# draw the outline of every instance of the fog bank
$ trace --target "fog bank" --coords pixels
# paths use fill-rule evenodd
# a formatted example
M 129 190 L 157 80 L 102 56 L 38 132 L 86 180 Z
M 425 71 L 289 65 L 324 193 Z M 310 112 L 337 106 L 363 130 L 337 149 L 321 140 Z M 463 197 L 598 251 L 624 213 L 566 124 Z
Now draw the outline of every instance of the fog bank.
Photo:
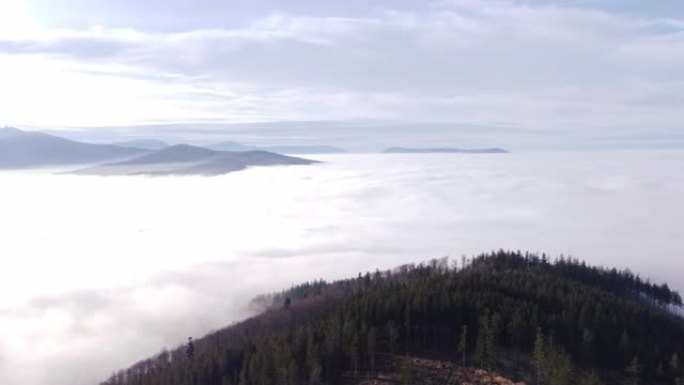
M 366 271 L 448 255 L 458 257 L 500 248 L 569 254 L 592 263 L 628 268 L 683 291 L 684 269 L 680 249 L 684 233 L 684 174 L 684 153 L 669 152 L 624 152 L 620 153 L 589 153 L 479 155 L 445 154 L 413 155 L 328 155 L 315 158 L 326 162 L 312 166 L 257 168 L 217 177 L 107 177 L 52 175 L 29 173 L 0 173 L 0 254 L 4 260 L 0 275 L 0 383 L 11 385 L 81 385 L 98 383 L 114 370 L 181 342 L 190 335 L 198 336 L 249 315 L 246 304 L 257 293 L 281 289 L 304 280 L 342 278 Z

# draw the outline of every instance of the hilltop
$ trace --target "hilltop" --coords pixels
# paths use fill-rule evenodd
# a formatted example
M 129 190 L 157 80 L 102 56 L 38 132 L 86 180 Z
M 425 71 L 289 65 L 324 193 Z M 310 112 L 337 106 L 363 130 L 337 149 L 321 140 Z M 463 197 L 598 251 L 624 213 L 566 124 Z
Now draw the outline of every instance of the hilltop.
M 446 258 L 417 265 L 405 265 L 391 271 L 375 272 L 336 282 L 316 281 L 296 286 L 284 292 L 256 297 L 253 303 L 265 309 L 259 315 L 203 337 L 190 345 L 179 346 L 117 373 L 101 384 L 111 385 L 176 384 L 218 385 L 241 384 L 285 385 L 292 384 L 475 384 L 510 383 L 575 384 L 674 383 L 682 378 L 680 359 L 684 353 L 684 324 L 675 311 L 683 306 L 681 296 L 664 284 L 654 284 L 626 270 L 589 266 L 575 259 L 561 258 L 551 261 L 544 255 L 499 251 L 453 265 Z
M 241 170 L 254 166 L 299 165 L 307 165 L 317 163 L 311 160 L 262 151 L 231 152 L 217 151 L 201 147 L 182 144 L 167 147 L 160 150 L 146 153 L 140 156 L 125 161 L 105 164 L 77 171 L 81 174 L 108 175 L 218 175 Z

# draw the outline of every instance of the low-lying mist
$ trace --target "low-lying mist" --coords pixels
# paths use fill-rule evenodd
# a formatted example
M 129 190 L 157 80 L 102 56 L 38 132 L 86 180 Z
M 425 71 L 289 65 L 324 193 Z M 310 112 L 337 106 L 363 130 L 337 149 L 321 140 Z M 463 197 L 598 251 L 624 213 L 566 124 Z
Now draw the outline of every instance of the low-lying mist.
M 658 281 L 667 280 L 675 289 L 684 290 L 684 262 L 680 256 L 684 235 L 684 153 L 626 152 L 618 153 L 546 153 L 494 155 L 331 155 L 312 158 L 326 162 L 311 166 L 255 168 L 218 177 L 108 177 L 53 175 L 37 173 L 0 173 L 0 255 L 4 262 L 0 271 L 0 383 L 7 385 L 93 385 L 117 369 L 183 341 L 189 336 L 199 336 L 249 315 L 248 303 L 255 294 L 279 290 L 304 280 L 350 277 L 361 271 L 390 268 L 399 264 L 446 256 L 458 257 L 501 248 L 571 255 L 595 264 L 625 267 Z

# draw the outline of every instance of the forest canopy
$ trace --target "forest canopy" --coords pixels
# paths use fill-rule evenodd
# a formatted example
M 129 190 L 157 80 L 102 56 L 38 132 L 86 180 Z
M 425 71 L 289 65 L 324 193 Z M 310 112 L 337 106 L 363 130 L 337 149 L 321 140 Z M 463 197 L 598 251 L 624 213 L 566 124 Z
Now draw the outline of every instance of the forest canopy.
M 102 385 L 249 385 L 341 384 L 362 374 L 370 377 L 381 363 L 407 356 L 438 356 L 462 365 L 498 370 L 531 382 L 559 385 L 577 383 L 580 378 L 597 383 L 614 381 L 676 383 L 682 379 L 681 357 L 684 352 L 684 323 L 678 312 L 682 307 L 681 295 L 664 284 L 655 284 L 627 270 L 590 266 L 576 259 L 507 251 L 498 251 L 458 261 L 442 259 L 416 265 L 405 265 L 389 271 L 360 274 L 354 278 L 334 282 L 316 281 L 296 286 L 283 292 L 256 298 L 255 302 L 269 307 L 259 315 L 194 341 L 189 356 L 186 345 L 167 351 L 114 374 Z M 528 357 L 529 366 L 514 373 L 501 362 L 513 353 Z

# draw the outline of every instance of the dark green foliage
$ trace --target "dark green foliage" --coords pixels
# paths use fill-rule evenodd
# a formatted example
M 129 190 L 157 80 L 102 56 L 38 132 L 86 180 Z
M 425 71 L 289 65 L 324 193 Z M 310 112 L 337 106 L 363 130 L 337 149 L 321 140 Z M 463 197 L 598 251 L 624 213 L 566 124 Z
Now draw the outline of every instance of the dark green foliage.
M 357 380 L 373 374 L 381 354 L 407 355 L 438 354 L 463 361 L 466 353 L 479 365 L 496 369 L 501 352 L 512 350 L 533 355 L 541 384 L 568 385 L 573 372 L 580 373 L 573 377 L 587 384 L 600 384 L 600 378 L 588 370 L 624 372 L 627 367 L 632 380 L 646 382 L 656 379 L 676 383 L 682 376 L 680 358 L 684 350 L 684 327 L 680 318 L 669 313 L 670 308 L 681 305 L 681 297 L 666 286 L 648 283 L 627 271 L 591 267 L 572 259 L 561 258 L 553 263 L 543 256 L 500 251 L 475 258 L 457 269 L 450 267 L 447 260 L 436 260 L 427 264 L 403 266 L 391 272 L 360 275 L 356 278 L 332 283 L 317 282 L 300 286 L 274 296 L 263 296 L 259 301 L 272 306 L 263 314 L 195 341 L 194 356 L 186 357 L 182 347 L 141 362 L 107 380 L 106 385 L 258 385 L 341 384 L 350 376 Z M 403 381 L 411 381 L 410 364 L 404 363 L 399 371 Z M 289 307 L 283 307 L 286 298 L 292 298 Z M 528 373 L 530 378 L 536 378 L 536 373 Z
M 466 366 L 466 357 L 468 345 L 468 337 L 467 339 L 468 332 L 467 325 L 463 325 L 460 332 L 459 341 L 457 347 L 457 352 L 459 352 L 461 356 L 461 366 Z
M 626 370 L 630 384 L 639 385 L 642 373 L 641 364 L 640 364 L 637 356 L 635 356 Z

